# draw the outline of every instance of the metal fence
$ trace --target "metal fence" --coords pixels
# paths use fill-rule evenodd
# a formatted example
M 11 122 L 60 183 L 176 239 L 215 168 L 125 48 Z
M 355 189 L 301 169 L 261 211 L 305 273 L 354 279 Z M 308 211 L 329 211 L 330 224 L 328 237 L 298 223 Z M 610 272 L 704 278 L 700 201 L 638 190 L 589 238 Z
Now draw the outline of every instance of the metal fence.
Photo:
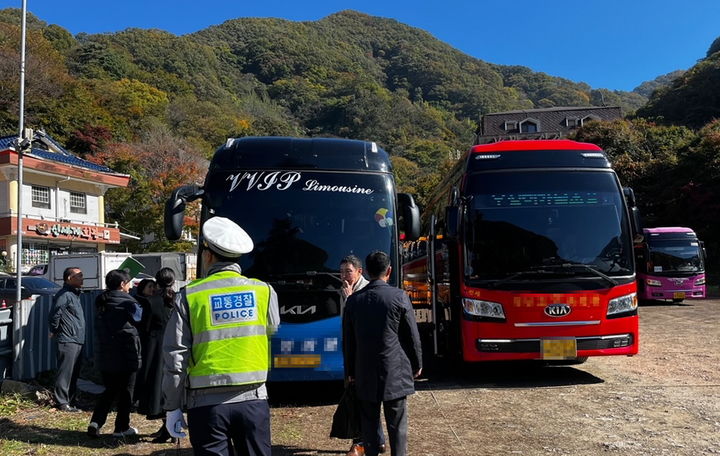
M 12 308 L 4 308 L 0 310 L 0 379 L 4 378 L 9 370 L 12 363 L 12 355 L 13 353 L 12 340 L 10 336 L 12 332 Z
M 35 378 L 39 373 L 56 368 L 56 360 L 57 344 L 49 337 L 48 318 L 53 302 L 53 296 L 41 296 L 33 300 L 23 300 L 21 306 L 21 345 L 19 361 L 20 366 L 12 366 L 20 369 L 17 373 L 22 380 Z M 82 292 L 80 298 L 85 318 L 86 336 L 83 353 L 84 359 L 92 359 L 94 352 L 94 303 L 97 296 L 102 293 L 102 289 Z M 5 351 L 4 346 L 9 348 L 10 365 L 12 365 L 12 344 L 2 343 L 3 324 L 8 324 L 6 338 L 11 340 L 12 330 L 12 322 L 8 316 L 7 322 L 0 317 L 0 358 Z M 0 379 L 2 377 L 2 359 L 0 359 Z

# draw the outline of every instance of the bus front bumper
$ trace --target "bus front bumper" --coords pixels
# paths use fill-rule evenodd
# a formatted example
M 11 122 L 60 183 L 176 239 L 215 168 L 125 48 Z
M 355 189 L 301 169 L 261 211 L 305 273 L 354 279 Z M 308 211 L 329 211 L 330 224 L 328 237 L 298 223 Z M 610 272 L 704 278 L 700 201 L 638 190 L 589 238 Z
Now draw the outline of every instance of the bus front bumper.
M 542 350 L 542 339 L 534 338 L 536 339 L 476 339 L 476 346 L 477 350 L 482 353 L 504 353 L 531 354 L 536 357 L 541 356 Z M 585 356 L 582 352 L 602 350 L 611 350 L 632 347 L 634 340 L 633 334 L 626 334 L 580 337 L 575 338 L 578 356 Z
M 692 289 L 680 290 L 666 290 L 660 289 L 656 290 L 650 287 L 647 287 L 644 294 L 643 299 L 677 300 L 688 299 L 701 299 L 705 298 L 705 289 L 698 287 Z

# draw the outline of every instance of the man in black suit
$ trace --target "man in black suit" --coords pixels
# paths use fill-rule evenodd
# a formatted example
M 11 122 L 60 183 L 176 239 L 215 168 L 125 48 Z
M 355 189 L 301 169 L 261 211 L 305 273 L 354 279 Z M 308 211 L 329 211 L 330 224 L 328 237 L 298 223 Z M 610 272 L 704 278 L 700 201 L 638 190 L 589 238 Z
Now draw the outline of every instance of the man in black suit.
M 405 456 L 407 452 L 407 412 L 406 397 L 414 392 L 414 379 L 422 372 L 422 361 L 421 344 L 413 310 L 408 296 L 401 290 L 386 284 L 392 272 L 389 256 L 383 252 L 376 251 L 366 257 L 366 269 L 371 282 L 364 288 L 348 297 L 343 320 L 343 345 L 347 380 L 355 383 L 359 402 L 365 455 L 377 456 L 380 442 L 380 409 L 382 404 L 386 422 L 392 456 Z

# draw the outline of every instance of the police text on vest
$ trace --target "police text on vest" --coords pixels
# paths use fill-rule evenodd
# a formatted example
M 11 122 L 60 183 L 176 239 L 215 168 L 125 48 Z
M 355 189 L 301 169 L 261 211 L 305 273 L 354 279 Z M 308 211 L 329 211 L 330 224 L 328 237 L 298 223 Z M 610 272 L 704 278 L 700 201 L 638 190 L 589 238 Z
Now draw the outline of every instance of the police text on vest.
M 210 297 L 211 303 L 212 325 L 221 325 L 231 323 L 239 323 L 259 320 L 258 319 L 257 311 L 258 313 L 255 291 L 250 290 L 241 292 L 219 295 L 214 295 Z

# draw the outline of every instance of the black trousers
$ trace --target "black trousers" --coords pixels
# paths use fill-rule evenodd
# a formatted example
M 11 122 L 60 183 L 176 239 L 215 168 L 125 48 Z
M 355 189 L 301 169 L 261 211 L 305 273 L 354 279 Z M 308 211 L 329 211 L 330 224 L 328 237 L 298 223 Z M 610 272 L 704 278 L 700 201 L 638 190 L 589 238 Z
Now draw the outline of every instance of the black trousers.
M 379 437 L 378 444 L 380 445 L 385 444 L 385 438 L 384 433 L 382 428 L 382 424 L 380 420 L 378 420 L 377 425 L 377 434 Z M 362 432 L 361 430 L 361 434 L 355 438 L 352 439 L 352 443 L 355 444 L 361 444 L 363 443 Z M 358 404 L 358 410 L 360 406 Z
M 380 409 L 382 405 L 387 427 L 388 437 L 392 456 L 407 456 L 407 430 L 408 422 L 406 396 L 398 399 L 380 402 L 375 402 L 359 400 L 361 421 L 361 427 L 366 456 L 377 456 L 382 437 L 382 429 L 380 423 Z
M 215 405 L 189 409 L 187 413 L 190 439 L 195 456 L 231 456 L 235 454 L 242 456 L 271 456 L 270 411 L 267 400 L 251 400 L 241 402 Z
M 105 390 L 97 401 L 91 418 L 91 422 L 95 422 L 101 427 L 104 425 L 113 403 L 117 399 L 117 412 L 113 432 L 123 432 L 129 429 L 130 425 L 130 415 L 136 372 L 131 372 L 127 371 L 121 372 L 104 372 L 102 374 Z
M 54 396 L 58 406 L 68 404 L 75 398 L 77 381 L 80 372 L 81 364 L 81 357 L 82 345 L 74 343 L 58 343 L 57 358 L 57 373 L 54 388 Z

